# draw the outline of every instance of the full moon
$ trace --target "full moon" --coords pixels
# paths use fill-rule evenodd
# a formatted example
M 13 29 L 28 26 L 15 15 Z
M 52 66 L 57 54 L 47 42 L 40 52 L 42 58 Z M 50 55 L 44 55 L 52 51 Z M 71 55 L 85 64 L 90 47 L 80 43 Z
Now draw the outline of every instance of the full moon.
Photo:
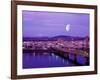
M 70 29 L 70 24 L 67 24 L 66 27 L 66 28 L 67 33 Z

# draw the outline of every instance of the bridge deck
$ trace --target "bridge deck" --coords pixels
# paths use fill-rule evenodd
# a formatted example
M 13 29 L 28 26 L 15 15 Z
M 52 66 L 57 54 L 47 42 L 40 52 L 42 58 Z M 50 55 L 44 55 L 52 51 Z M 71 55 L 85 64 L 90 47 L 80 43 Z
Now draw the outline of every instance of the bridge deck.
M 63 56 L 63 52 L 65 54 L 72 54 L 77 55 L 81 55 L 85 57 L 89 57 L 89 53 L 83 50 L 74 49 L 68 48 L 52 48 L 54 47 L 47 49 L 37 49 L 29 48 L 25 48 L 22 50 L 27 50 L 40 51 L 53 51 L 62 53 Z
M 81 50 L 73 49 L 68 48 L 70 49 L 64 48 L 52 48 L 55 50 L 68 54 L 69 54 L 82 55 L 82 56 L 87 57 L 89 56 L 89 53 L 85 51 Z

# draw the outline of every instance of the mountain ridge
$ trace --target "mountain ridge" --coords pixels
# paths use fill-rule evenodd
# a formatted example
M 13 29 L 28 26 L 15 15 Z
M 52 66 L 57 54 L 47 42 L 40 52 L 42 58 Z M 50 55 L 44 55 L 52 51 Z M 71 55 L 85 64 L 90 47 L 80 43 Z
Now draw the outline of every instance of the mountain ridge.
M 75 37 L 71 36 L 59 35 L 60 36 L 50 37 L 23 37 L 23 41 L 34 41 L 38 40 L 42 41 L 40 40 L 47 41 L 52 40 L 50 41 L 54 40 L 52 41 L 60 39 L 69 41 L 76 40 L 84 40 L 86 38 L 90 38 L 88 36 L 82 37 Z

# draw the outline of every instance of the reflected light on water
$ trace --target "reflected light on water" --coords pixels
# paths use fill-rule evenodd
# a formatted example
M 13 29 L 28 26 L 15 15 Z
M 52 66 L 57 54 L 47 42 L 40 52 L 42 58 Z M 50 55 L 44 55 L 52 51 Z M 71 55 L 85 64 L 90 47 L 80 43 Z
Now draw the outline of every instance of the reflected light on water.
M 27 69 L 30 68 L 41 68 L 54 67 L 63 67 L 72 66 L 76 66 L 78 65 L 72 62 L 66 58 L 66 59 L 58 55 L 55 54 L 55 53 L 41 52 L 43 53 L 36 52 L 38 53 L 34 52 L 32 53 L 23 53 L 23 68 Z M 78 61 L 82 60 L 80 61 L 84 60 L 84 58 L 83 60 L 81 56 L 78 56 Z

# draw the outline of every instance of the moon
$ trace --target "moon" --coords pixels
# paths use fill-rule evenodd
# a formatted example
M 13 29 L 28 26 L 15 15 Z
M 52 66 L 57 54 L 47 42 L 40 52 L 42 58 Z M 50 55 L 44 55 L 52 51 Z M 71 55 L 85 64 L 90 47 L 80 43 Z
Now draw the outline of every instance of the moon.
M 66 30 L 67 32 L 70 31 L 70 24 L 67 24 L 66 26 Z

